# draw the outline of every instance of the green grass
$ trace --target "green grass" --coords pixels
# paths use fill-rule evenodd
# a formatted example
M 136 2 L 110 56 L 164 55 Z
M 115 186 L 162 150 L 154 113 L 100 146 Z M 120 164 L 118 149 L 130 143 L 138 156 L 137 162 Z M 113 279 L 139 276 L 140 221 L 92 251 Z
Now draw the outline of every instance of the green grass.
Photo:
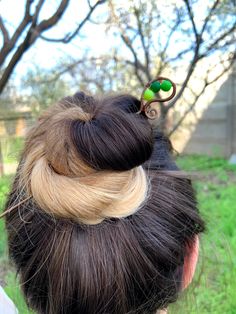
M 15 304 L 18 308 L 19 314 L 31 314 L 34 313 L 28 310 L 19 287 L 19 284 L 12 266 L 9 266 L 6 241 L 7 241 L 6 230 L 5 232 L 4 224 L 2 219 L 0 219 L 0 271 L 0 275 L 1 275 L 0 279 L 4 281 L 5 285 L 3 286 L 5 291 Z M 0 179 L 0 204 L 1 208 L 3 208 L 10 185 L 14 176 L 10 176 L 5 176 Z M 4 278 L 1 278 L 3 274 Z M 3 314 L 5 313 L 0 313 Z
M 199 188 L 203 187 L 199 192 L 199 197 L 200 207 L 204 215 L 207 222 L 207 234 L 203 237 L 203 241 L 202 245 L 203 249 L 202 256 L 203 260 L 202 271 L 202 277 L 199 286 L 195 289 L 198 294 L 197 303 L 201 309 L 201 313 L 236 313 L 236 300 L 235 296 L 236 286 L 236 230 L 235 226 L 236 220 L 236 202 L 235 183 L 231 184 L 225 181 L 225 185 L 223 184 L 202 183 Z
M 34 314 L 33 312 L 28 309 L 24 300 L 21 292 L 19 288 L 19 284 L 14 273 L 12 272 L 8 272 L 6 277 L 6 281 L 7 283 L 4 289 L 7 294 L 11 299 L 17 307 L 19 314 Z
M 10 183 L 12 179 L 12 176 L 5 176 L 0 179 L 0 208 L 4 208 L 3 207 L 5 203 L 6 196 L 9 190 Z M 6 248 L 6 233 L 4 229 L 3 219 L 0 219 L 0 263 L 4 262 L 5 261 L 7 257 Z
M 236 300 L 235 296 L 236 288 L 236 191 L 236 167 L 228 164 L 227 160 L 219 159 L 214 159 L 202 156 L 192 156 L 181 158 L 177 161 L 180 167 L 190 171 L 196 171 L 200 174 L 198 180 L 194 184 L 198 194 L 198 199 L 200 211 L 206 222 L 207 229 L 205 234 L 201 238 L 201 244 L 200 257 L 196 276 L 194 281 L 190 288 L 186 291 L 177 303 L 171 307 L 170 313 L 178 313 L 205 314 L 209 313 L 220 314 L 236 314 Z
M 222 159 L 210 158 L 202 156 L 179 157 L 177 161 L 180 167 L 188 171 L 197 172 L 196 181 L 194 184 L 198 194 L 199 207 L 202 215 L 207 223 L 207 231 L 201 238 L 201 244 L 200 257 L 197 272 L 193 283 L 180 297 L 177 303 L 171 306 L 169 313 L 174 314 L 224 314 L 236 314 L 236 300 L 235 296 L 236 288 L 236 166 L 228 165 L 227 161 Z M 27 309 L 24 302 L 12 269 L 8 270 L 5 275 L 6 286 L 4 288 L 7 293 L 11 297 L 18 308 L 20 314 L 26 314 L 30 313 Z M 6 263 L 6 237 L 2 221 L 0 221 L 0 260 Z M 1 207 L 4 202 L 5 194 L 8 190 L 9 182 L 12 177 L 5 177 L 0 180 L 0 193 Z
M 216 172 L 220 172 L 224 173 L 226 171 L 232 171 L 236 173 L 236 165 L 233 165 L 229 164 L 227 160 L 220 158 L 213 158 L 206 156 L 192 155 L 190 156 L 181 156 L 177 158 L 177 162 L 179 167 L 182 169 L 189 171 L 202 171 L 207 172 L 211 171 Z
M 24 137 L 18 137 L 12 136 L 14 137 L 2 138 L 1 139 L 1 144 L 3 159 L 4 163 L 9 163 L 7 164 L 14 163 L 15 163 L 18 158 L 19 158 L 23 145 L 24 141 Z

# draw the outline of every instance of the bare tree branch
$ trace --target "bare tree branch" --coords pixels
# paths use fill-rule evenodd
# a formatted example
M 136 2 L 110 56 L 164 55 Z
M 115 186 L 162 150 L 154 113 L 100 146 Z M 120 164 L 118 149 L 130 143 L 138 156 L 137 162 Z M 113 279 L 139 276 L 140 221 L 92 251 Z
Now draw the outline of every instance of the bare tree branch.
M 138 29 L 138 33 L 140 37 L 142 46 L 143 47 L 143 51 L 145 56 L 145 66 L 144 70 L 149 81 L 151 80 L 150 69 L 150 61 L 149 46 L 146 45 L 145 40 L 145 36 L 143 32 L 142 25 L 140 17 L 140 12 L 135 6 L 134 13 L 134 14 L 136 18 Z M 146 36 L 147 38 L 147 35 Z
M 179 60 L 192 51 L 193 54 L 192 59 L 186 72 L 186 76 L 176 97 L 167 105 L 161 106 L 163 120 L 171 108 L 175 106 L 175 105 L 182 96 L 186 88 L 188 88 L 188 83 L 194 72 L 195 68 L 199 61 L 215 50 L 222 48 L 218 45 L 225 39 L 231 35 L 231 38 L 224 43 L 224 48 L 233 43 L 234 38 L 232 37 L 236 27 L 235 23 L 232 27 L 226 29 L 224 33 L 214 37 L 214 41 L 207 46 L 203 40 L 205 32 L 220 2 L 219 0 L 214 1 L 214 2 L 209 9 L 200 31 L 198 31 L 193 11 L 193 7 L 189 0 L 183 0 L 186 10 L 185 16 L 179 12 L 179 8 L 175 8 L 176 16 L 176 20 L 169 32 L 164 46 L 159 53 L 162 62 L 159 62 L 157 69 L 157 76 L 169 64 Z M 150 81 L 150 69 L 149 71 L 151 57 L 149 52 L 150 44 L 147 47 L 147 34 L 143 34 L 142 8 L 137 9 L 134 4 L 133 9 L 137 24 L 137 29 L 136 31 L 141 43 L 142 48 L 145 58 L 145 63 L 143 64 L 140 60 L 139 53 L 134 45 L 129 32 L 121 24 L 114 12 L 115 20 L 120 31 L 120 35 L 122 40 L 133 56 L 134 61 L 125 60 L 126 63 L 133 67 L 134 72 L 138 80 L 143 87 L 145 85 L 143 77 L 145 77 Z M 167 58 L 165 56 L 170 46 L 171 38 L 177 31 L 182 22 L 186 21 L 185 17 L 186 15 L 191 24 L 190 32 L 194 33 L 194 38 L 190 42 L 189 47 L 179 52 L 175 57 Z M 202 48 L 204 48 L 205 53 L 201 52 Z M 211 83 L 207 82 L 204 88 Z M 189 108 L 191 112 L 193 107 Z M 125 25 L 127 29 L 129 26 Z
M 194 19 L 193 13 L 188 0 L 184 0 L 185 3 L 187 8 L 188 15 L 189 15 L 193 30 L 194 36 L 195 34 L 196 45 L 199 45 L 199 43 L 198 43 L 200 38 L 199 37 L 199 36 L 196 26 Z
M 178 16 L 177 19 L 173 26 L 170 30 L 169 34 L 168 34 L 166 42 L 163 49 L 160 54 L 161 63 L 160 61 L 159 66 L 157 69 L 156 73 L 156 77 L 159 76 L 167 64 L 171 62 L 170 61 L 170 59 L 165 61 L 165 55 L 168 48 L 170 44 L 171 39 L 177 28 L 180 25 L 181 21 L 181 20 Z M 190 50 L 188 49 L 181 52 L 180 52 L 176 58 L 178 59 L 187 52 Z M 173 57 L 172 59 L 171 61 L 173 61 Z
M 147 71 L 145 67 L 141 62 L 139 59 L 137 54 L 132 44 L 132 43 L 131 39 L 127 36 L 125 29 L 123 28 L 119 19 L 116 15 L 115 12 L 114 6 L 111 0 L 110 4 L 109 2 L 111 10 L 113 20 L 114 19 L 118 26 L 120 31 L 120 36 L 123 42 L 129 50 L 131 53 L 134 59 L 133 66 L 134 64 L 134 72 L 137 78 L 141 85 L 143 85 L 146 83 L 145 82 L 142 77 L 142 76 L 139 72 L 140 69 L 145 75 L 147 75 Z
M 205 19 L 202 29 L 200 33 L 200 36 L 202 36 L 207 26 L 207 25 L 216 9 L 220 2 L 220 0 L 216 0 L 210 10 L 206 18 Z
M 180 90 L 176 96 L 166 107 L 166 109 L 167 111 L 174 106 L 177 101 L 179 100 L 183 93 L 194 71 L 196 64 L 199 60 L 199 46 L 196 46 L 195 49 L 194 56 L 190 65 L 188 69 L 186 77 L 182 85 Z
M 49 29 L 57 23 L 61 18 L 67 8 L 69 4 L 70 0 L 61 0 L 61 2 L 58 8 L 52 16 L 48 19 L 46 19 L 40 22 L 32 31 L 31 44 L 38 38 L 36 37 L 41 37 L 40 34 Z M 41 2 L 44 2 L 46 0 L 41 0 Z
M 2 30 L 4 44 L 8 44 L 7 43 L 9 40 L 9 34 L 7 30 L 1 17 L 0 15 L 0 26 L 1 32 Z
M 29 0 L 27 0 L 26 3 L 25 13 L 21 23 L 19 25 L 12 37 L 12 42 L 13 46 L 14 46 L 19 38 L 23 31 L 32 19 L 32 16 L 30 14 L 30 9 L 33 1 Z
M 194 56 L 188 70 L 187 75 L 184 81 L 180 90 L 177 95 L 167 106 L 167 111 L 174 106 L 177 101 L 179 100 L 183 93 L 193 72 L 198 61 L 207 55 L 211 51 L 215 48 L 216 49 L 217 48 L 217 44 L 220 42 L 229 35 L 233 33 L 236 27 L 236 21 L 231 28 L 227 30 L 217 38 L 215 39 L 213 43 L 210 44 L 205 50 L 206 52 L 201 54 L 199 53 L 200 47 L 202 43 L 202 38 L 203 34 L 202 31 L 200 35 L 197 32 L 189 4 L 188 0 L 184 0 L 187 6 L 187 10 L 193 27 L 193 32 L 195 33 L 196 43 L 195 49 L 194 52 Z M 217 4 L 218 4 L 218 1 L 216 1 L 210 11 L 211 15 L 215 9 Z M 207 23 L 205 21 L 204 26 L 205 24 L 204 29 L 205 29 Z M 208 22 L 209 20 L 209 15 L 208 17 Z
M 41 79 L 40 84 L 45 84 L 57 81 L 63 74 L 72 72 L 77 66 L 86 62 L 87 60 L 84 58 L 79 60 L 71 62 L 70 64 L 67 64 L 60 70 L 55 69 L 55 74 L 49 79 L 42 80 Z M 61 66 L 60 67 L 61 69 Z
M 134 63 L 134 70 L 137 77 L 140 83 L 140 84 L 144 85 L 145 84 L 143 78 L 142 80 L 142 76 L 139 73 L 139 69 L 143 69 L 143 65 L 140 62 L 135 51 L 135 50 L 132 45 L 128 37 L 127 36 L 122 34 L 121 37 L 123 41 L 129 49 L 131 52 L 133 56 L 134 60 L 133 65 Z
M 82 21 L 72 33 L 70 33 L 66 34 L 63 38 L 56 38 L 58 39 L 52 38 L 48 38 L 42 35 L 40 35 L 40 38 L 46 41 L 51 42 L 57 42 L 68 43 L 79 33 L 81 29 L 90 18 L 95 9 L 100 5 L 106 2 L 106 0 L 100 0 L 96 2 L 92 7 L 90 3 L 89 6 L 90 9 L 88 13 Z M 46 29 L 44 29 L 40 31 L 40 33 L 44 31 Z
M 32 16 L 30 14 L 30 7 L 32 3 L 32 1 L 31 0 L 27 0 L 26 5 L 25 13 L 23 18 L 21 22 L 15 31 L 13 35 L 8 41 L 4 43 L 2 48 L 0 52 L 0 67 L 1 67 L 6 59 L 6 58 L 14 48 L 18 40 L 23 32 L 32 20 Z
M 186 118 L 190 112 L 192 112 L 196 105 L 199 98 L 203 93 L 207 86 L 208 86 L 219 80 L 222 76 L 224 74 L 228 72 L 232 67 L 232 66 L 236 59 L 236 54 L 235 52 L 233 56 L 230 60 L 229 65 L 222 70 L 220 74 L 215 77 L 214 79 L 210 80 L 208 80 L 208 76 L 211 69 L 208 69 L 207 73 L 207 77 L 205 79 L 204 84 L 200 92 L 197 95 L 189 86 L 189 88 L 194 96 L 194 98 L 191 105 L 190 106 L 184 113 L 182 116 L 176 123 L 171 130 L 168 135 L 169 136 L 173 135 L 173 134 L 180 126 Z M 224 61 L 222 61 L 221 63 L 223 66 Z
M 202 57 L 206 56 L 208 51 L 210 51 L 215 48 L 217 48 L 217 45 L 229 35 L 233 33 L 235 38 L 235 34 L 234 34 L 236 27 L 236 20 L 235 22 L 232 26 L 232 27 L 222 34 L 211 43 L 205 50 L 206 52 L 200 57 Z
M 38 0 L 33 15 L 31 12 L 33 0 L 26 0 L 25 5 L 25 13 L 23 18 L 10 39 L 8 33 L 1 19 L 0 20 L 0 28 L 2 31 L 4 39 L 2 48 L 0 52 L 0 66 L 2 66 L 6 61 L 10 53 L 15 49 L 15 50 L 6 66 L 0 79 L 0 93 L 2 92 L 8 81 L 13 71 L 17 64 L 20 60 L 24 53 L 33 45 L 36 40 L 40 37 L 42 38 L 42 33 L 52 28 L 62 17 L 69 5 L 70 0 L 61 0 L 58 7 L 52 15 L 47 19 L 41 20 L 43 21 L 38 21 L 41 10 L 46 0 Z M 70 41 L 74 38 L 89 19 L 92 13 L 93 13 L 97 6 L 107 1 L 105 0 L 99 0 L 94 6 L 90 6 L 90 10 L 86 16 L 79 25 L 72 33 L 68 35 L 64 43 L 68 43 Z M 21 42 L 16 48 L 16 43 L 22 38 Z
M 166 62 L 169 64 L 170 64 L 183 58 L 183 56 L 184 56 L 188 53 L 194 51 L 194 47 L 192 46 L 191 46 L 190 47 L 183 50 L 178 53 L 175 57 L 167 58 Z
M 180 90 L 174 99 L 166 106 L 166 111 L 170 110 L 180 98 L 182 95 L 194 71 L 195 67 L 197 63 L 203 56 L 200 56 L 199 54 L 200 46 L 202 42 L 202 36 L 198 34 L 196 27 L 191 9 L 188 0 L 184 0 L 185 3 L 187 7 L 187 11 L 192 24 L 193 31 L 195 35 L 195 42 L 194 55 L 189 67 L 188 70 L 186 77 L 184 81 Z
M 92 4 L 91 6 L 90 0 L 87 0 L 87 3 L 90 9 L 92 9 Z

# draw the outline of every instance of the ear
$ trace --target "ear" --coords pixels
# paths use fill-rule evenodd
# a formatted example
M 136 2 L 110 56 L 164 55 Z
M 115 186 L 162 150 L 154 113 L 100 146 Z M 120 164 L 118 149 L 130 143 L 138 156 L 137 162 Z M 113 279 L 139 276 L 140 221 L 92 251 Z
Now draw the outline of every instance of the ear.
M 183 289 L 187 288 L 190 283 L 191 283 L 195 272 L 198 259 L 199 251 L 199 238 L 200 237 L 196 236 L 195 237 L 191 243 L 187 245 L 187 253 L 184 260 L 183 276 L 182 289 Z

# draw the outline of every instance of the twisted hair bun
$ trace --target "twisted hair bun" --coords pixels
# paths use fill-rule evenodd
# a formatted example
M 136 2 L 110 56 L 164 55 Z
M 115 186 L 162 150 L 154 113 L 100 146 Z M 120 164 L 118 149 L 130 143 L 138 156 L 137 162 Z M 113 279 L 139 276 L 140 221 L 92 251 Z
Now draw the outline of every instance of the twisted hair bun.
M 150 158 L 153 148 L 153 139 L 151 126 L 145 117 L 135 114 L 138 110 L 139 104 L 138 100 L 130 96 L 114 96 L 98 101 L 82 93 L 78 93 L 72 97 L 67 97 L 43 113 L 36 124 L 29 131 L 26 138 L 26 145 L 20 170 L 20 179 L 25 187 L 27 194 L 32 196 L 41 209 L 56 216 L 72 219 L 87 224 L 97 224 L 106 218 L 115 217 L 125 217 L 135 212 L 146 198 L 148 189 L 148 181 L 145 173 L 141 165 Z

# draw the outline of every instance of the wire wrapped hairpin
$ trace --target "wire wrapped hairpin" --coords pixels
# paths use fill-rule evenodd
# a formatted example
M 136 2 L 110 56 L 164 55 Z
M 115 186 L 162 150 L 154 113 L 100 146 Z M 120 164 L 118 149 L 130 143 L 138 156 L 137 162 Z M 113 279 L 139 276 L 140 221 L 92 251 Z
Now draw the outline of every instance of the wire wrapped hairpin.
M 157 109 L 152 107 L 151 104 L 155 103 L 166 102 L 170 100 L 175 96 L 176 92 L 176 87 L 175 83 L 168 78 L 163 77 L 159 77 L 155 79 L 146 84 L 145 88 L 142 93 L 141 98 L 141 107 L 139 113 L 144 112 L 146 116 L 150 119 L 156 119 L 158 116 L 158 111 Z M 171 93 L 168 97 L 164 98 L 160 98 L 157 94 L 161 91 L 166 92 L 172 91 Z

